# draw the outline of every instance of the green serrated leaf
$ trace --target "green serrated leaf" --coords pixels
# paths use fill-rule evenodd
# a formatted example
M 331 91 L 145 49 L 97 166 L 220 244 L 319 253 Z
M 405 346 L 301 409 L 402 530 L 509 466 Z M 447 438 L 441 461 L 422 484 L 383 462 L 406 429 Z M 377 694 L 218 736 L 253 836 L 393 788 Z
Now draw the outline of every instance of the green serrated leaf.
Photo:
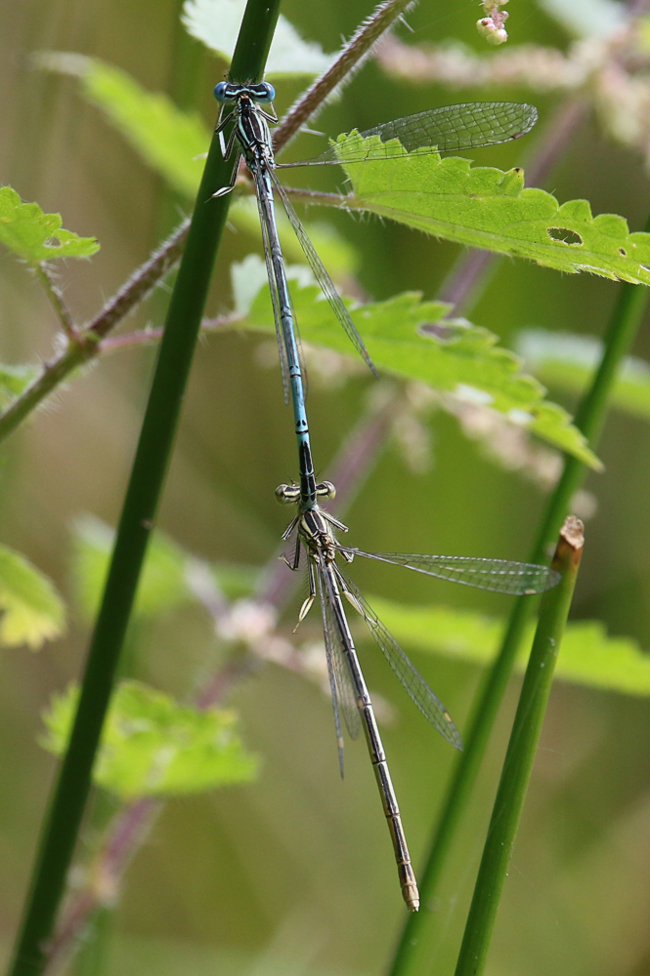
M 545 390 L 537 380 L 521 371 L 521 360 L 511 352 L 497 346 L 497 337 L 485 329 L 457 319 L 445 319 L 449 306 L 436 302 L 424 302 L 419 293 L 404 293 L 388 301 L 370 304 L 351 310 L 351 315 L 377 367 L 399 377 L 421 381 L 438 390 L 448 392 L 468 401 L 490 407 L 597 470 L 601 465 L 563 408 L 544 399 Z M 303 339 L 345 353 L 355 352 L 317 286 L 300 287 L 292 282 L 291 291 L 293 304 Z M 251 305 L 243 326 L 273 332 L 275 324 L 267 288 L 261 290 Z
M 168 796 L 201 792 L 228 784 L 246 782 L 255 778 L 258 762 L 243 746 L 237 730 L 237 718 L 232 711 L 213 709 L 202 711 L 179 704 L 170 697 L 139 682 L 125 681 L 119 686 L 112 699 L 93 776 L 96 783 L 125 800 L 147 796 Z M 71 685 L 64 694 L 55 696 L 43 717 L 47 730 L 41 745 L 60 756 L 66 748 L 79 696 L 78 686 Z
M 507 623 L 503 620 L 468 611 L 439 606 L 429 607 L 404 605 L 374 597 L 369 601 L 383 621 L 405 647 L 487 665 L 492 662 Z M 574 683 L 633 695 L 650 696 L 650 658 L 632 638 L 609 636 L 601 621 L 578 621 L 567 625 L 556 669 L 558 678 Z M 531 623 L 522 644 L 517 664 L 518 671 L 524 672 L 536 625 Z
M 196 38 L 229 63 L 232 57 L 245 8 L 245 0 L 186 0 L 183 7 L 182 22 L 192 37 Z M 289 21 L 280 13 L 266 64 L 265 77 L 281 78 L 294 76 L 315 77 L 329 68 L 336 55 L 325 54 L 319 44 L 305 41 Z
M 99 250 L 99 245 L 95 238 L 81 238 L 76 233 L 62 229 L 62 221 L 59 214 L 45 214 L 36 203 L 22 203 L 18 194 L 9 186 L 0 187 L 0 242 L 20 258 L 27 262 L 34 264 L 59 258 L 72 257 L 82 258 L 91 256 Z
M 573 200 L 560 205 L 552 195 L 540 189 L 524 187 L 524 173 L 519 169 L 504 172 L 495 168 L 474 167 L 468 159 L 415 152 L 408 154 L 398 142 L 382 143 L 377 135 L 364 140 L 356 132 L 337 141 L 341 154 L 366 156 L 364 163 L 344 163 L 354 190 L 345 200 L 346 208 L 367 211 L 402 223 L 430 234 L 470 246 L 529 259 L 542 265 L 566 272 L 584 271 L 614 279 L 650 285 L 650 234 L 643 232 L 630 233 L 626 221 L 617 215 L 605 214 L 593 218 L 588 200 Z
M 180 548 L 161 532 L 156 531 L 149 545 L 144 569 L 138 589 L 134 612 L 140 618 L 154 617 L 195 600 L 186 581 L 188 557 Z M 90 619 L 96 615 L 107 574 L 114 538 L 114 531 L 99 520 L 91 516 L 87 516 L 74 523 L 75 547 L 73 570 L 76 597 L 85 616 Z
M 517 349 L 535 372 L 548 384 L 581 394 L 593 378 L 593 371 L 602 358 L 603 343 L 596 337 L 563 333 L 554 333 L 543 330 L 523 330 L 517 338 Z M 611 405 L 635 416 L 650 421 L 650 364 L 637 357 L 626 357 L 617 376 L 610 398 Z
M 59 637 L 65 631 L 65 606 L 50 580 L 19 553 L 4 546 L 0 546 L 0 609 L 2 613 L 0 620 L 0 643 L 7 645 L 27 644 L 33 651 L 39 649 L 45 641 Z

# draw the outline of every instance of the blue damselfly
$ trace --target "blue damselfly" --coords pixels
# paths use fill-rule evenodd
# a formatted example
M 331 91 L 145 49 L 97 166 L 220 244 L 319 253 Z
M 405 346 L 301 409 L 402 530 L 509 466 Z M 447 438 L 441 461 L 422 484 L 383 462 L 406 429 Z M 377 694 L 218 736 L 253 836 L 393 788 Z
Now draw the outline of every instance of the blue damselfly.
M 254 180 L 286 397 L 290 390 L 293 404 L 296 436 L 298 440 L 302 503 L 307 508 L 316 505 L 316 483 L 311 456 L 308 422 L 305 406 L 305 385 L 295 324 L 275 217 L 274 192 L 278 195 L 315 276 L 335 315 L 355 347 L 373 371 L 374 367 L 361 337 L 307 235 L 275 170 L 280 167 L 353 163 L 368 159 L 368 151 L 360 152 L 358 148 L 335 146 L 313 159 L 285 164 L 276 163 L 268 124 L 279 121 L 271 106 L 276 93 L 270 83 L 244 84 L 221 82 L 215 87 L 215 96 L 222 106 L 217 129 L 224 158 L 230 158 L 234 150 L 243 157 Z M 516 138 L 528 132 L 536 122 L 538 111 L 531 105 L 503 102 L 454 104 L 383 124 L 361 133 L 361 138 L 376 137 L 371 159 L 380 158 L 384 145 L 386 158 L 394 153 L 395 144 L 389 140 L 398 140 L 407 152 L 430 153 L 461 150 L 494 144 Z M 226 194 L 233 189 L 238 174 L 235 165 L 231 184 L 216 191 L 215 196 Z M 233 126 L 227 142 L 223 132 L 230 122 Z

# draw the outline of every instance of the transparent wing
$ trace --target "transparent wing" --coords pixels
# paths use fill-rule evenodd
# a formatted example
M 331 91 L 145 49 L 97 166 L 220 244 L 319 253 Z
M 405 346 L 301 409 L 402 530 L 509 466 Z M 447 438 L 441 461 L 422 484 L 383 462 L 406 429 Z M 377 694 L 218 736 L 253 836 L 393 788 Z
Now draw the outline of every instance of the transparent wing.
M 322 263 L 296 213 L 286 192 L 273 170 L 270 171 L 274 186 L 282 202 L 293 229 L 317 281 L 323 293 L 327 299 L 336 317 L 353 344 L 374 374 L 378 375 L 360 335 L 357 330 L 328 273 Z
M 530 131 L 537 121 L 538 114 L 536 107 L 524 103 L 502 102 L 473 102 L 440 107 L 386 123 L 360 133 L 361 137 L 379 136 L 382 143 L 397 138 L 406 151 L 427 150 L 431 152 L 458 151 L 501 143 L 520 137 Z M 332 147 L 318 157 L 298 162 L 277 164 L 283 167 L 361 162 L 368 158 L 368 152 L 361 154 L 353 147 Z M 372 153 L 373 158 L 382 158 L 376 149 Z
M 263 184 L 256 178 L 256 197 L 262 235 L 264 253 L 271 296 L 283 385 L 285 405 L 289 402 L 289 375 L 286 350 L 284 341 L 280 311 L 280 305 L 271 252 L 270 241 L 270 232 L 267 215 L 261 196 L 263 189 Z
M 354 557 L 356 555 L 404 567 L 434 577 L 486 590 L 513 595 L 530 595 L 542 592 L 556 585 L 560 579 L 560 574 L 550 568 L 535 564 L 507 560 L 472 557 L 366 552 L 355 548 L 339 547 Z
M 374 612 L 353 582 L 337 567 L 336 571 L 341 583 L 344 593 L 357 612 L 361 615 L 393 671 L 414 703 L 429 721 L 455 748 L 462 749 L 462 739 L 447 710 L 412 664 L 404 652 Z
M 336 729 L 339 751 L 339 763 L 342 777 L 343 775 L 343 741 L 341 732 L 340 713 L 342 712 L 346 727 L 350 736 L 354 741 L 359 737 L 361 722 L 351 674 L 341 635 L 328 596 L 327 584 L 318 568 L 317 570 L 317 586 L 320 603 L 330 684 L 334 709 Z

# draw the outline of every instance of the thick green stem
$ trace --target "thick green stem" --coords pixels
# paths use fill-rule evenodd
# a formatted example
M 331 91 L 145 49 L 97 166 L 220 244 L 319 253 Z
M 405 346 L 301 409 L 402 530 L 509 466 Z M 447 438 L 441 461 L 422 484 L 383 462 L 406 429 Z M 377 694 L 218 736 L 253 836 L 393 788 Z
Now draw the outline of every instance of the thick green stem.
M 483 685 L 471 717 L 463 751 L 450 784 L 419 883 L 422 908 L 418 914 L 408 915 L 389 971 L 391 976 L 412 976 L 426 972 L 434 921 L 429 905 L 433 904 L 440 877 L 455 834 L 467 805 L 505 692 L 526 626 L 534 611 L 537 602 L 528 597 L 520 597 L 514 604 L 500 651 Z M 622 284 L 604 339 L 603 356 L 591 384 L 578 409 L 575 421 L 594 451 L 606 416 L 607 401 L 622 360 L 634 342 L 649 296 L 648 289 L 642 286 Z M 573 457 L 566 456 L 563 473 L 550 499 L 530 556 L 530 562 L 546 562 L 549 548 L 568 512 L 572 497 L 588 475 L 585 466 Z M 650 219 L 645 229 L 650 231 Z
M 10 973 L 14 976 L 38 976 L 46 964 L 48 947 L 90 787 L 92 768 L 127 626 L 170 455 L 214 261 L 227 214 L 228 197 L 212 198 L 213 191 L 229 182 L 234 161 L 223 161 L 217 139 L 213 138 L 173 295 L 119 527 L 106 586 L 86 665 L 76 719 L 43 832 L 24 919 Z M 279 0 L 248 0 L 231 68 L 231 79 L 245 82 L 261 78 L 279 10 Z
M 570 515 L 563 526 L 552 566 L 563 575 L 557 587 L 547 592 L 541 603 L 538 625 L 522 688 L 495 802 L 456 970 L 456 976 L 479 976 L 483 972 L 503 886 L 521 816 L 552 683 L 553 675 L 573 595 L 583 547 L 582 522 Z

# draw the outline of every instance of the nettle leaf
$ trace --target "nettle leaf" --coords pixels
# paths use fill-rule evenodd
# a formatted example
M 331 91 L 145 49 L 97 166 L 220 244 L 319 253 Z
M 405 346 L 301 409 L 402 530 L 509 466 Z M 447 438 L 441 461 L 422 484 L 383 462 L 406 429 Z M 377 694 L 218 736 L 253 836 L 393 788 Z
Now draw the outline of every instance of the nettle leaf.
M 134 612 L 139 618 L 152 618 L 195 600 L 187 583 L 186 575 L 189 556 L 160 531 L 156 531 L 149 545 L 143 571 L 137 593 Z M 114 530 L 93 516 L 86 516 L 76 521 L 74 528 L 74 550 L 73 573 L 77 600 L 85 616 L 90 619 L 96 615 L 106 579 L 115 536 Z
M 365 140 L 356 133 L 338 139 L 336 146 L 340 154 L 366 156 L 364 163 L 344 163 L 354 190 L 345 200 L 345 208 L 368 211 L 431 234 L 466 245 L 530 259 L 542 265 L 566 272 L 585 272 L 636 283 L 650 284 L 650 234 L 643 232 L 630 233 L 625 218 L 612 214 L 603 214 L 593 218 L 588 200 L 572 200 L 561 205 L 551 194 L 536 188 L 524 188 L 524 173 L 520 168 L 504 172 L 495 168 L 473 166 L 468 159 L 415 152 L 408 154 L 396 139 L 383 144 L 377 135 Z M 369 162 L 374 152 L 377 158 Z
M 0 242 L 20 258 L 29 263 L 34 264 L 59 258 L 72 257 L 82 258 L 91 256 L 99 250 L 99 245 L 95 238 L 81 238 L 76 233 L 62 229 L 62 220 L 59 214 L 45 214 L 36 203 L 22 203 L 18 194 L 9 186 L 0 187 Z
M 493 661 L 506 625 L 504 620 L 467 611 L 438 606 L 434 607 L 411 606 L 373 597 L 369 603 L 404 647 L 487 665 Z M 631 637 L 610 637 L 601 621 L 580 621 L 567 624 L 556 667 L 557 678 L 574 683 L 634 695 L 650 696 L 650 658 Z M 533 622 L 528 628 L 517 662 L 518 671 L 524 672 L 536 628 Z
M 602 358 L 603 344 L 596 337 L 563 333 L 553 333 L 545 330 L 531 329 L 519 334 L 516 345 L 518 351 L 533 370 L 548 384 L 581 394 L 592 380 L 594 370 Z M 618 373 L 610 398 L 612 405 L 632 415 L 646 420 L 650 420 L 650 364 L 637 357 L 626 357 Z
M 45 641 L 56 639 L 65 631 L 65 606 L 50 580 L 19 553 L 5 546 L 0 546 L 0 628 L 0 643 L 7 645 L 27 645 L 33 650 L 39 649 Z
M 583 436 L 572 424 L 569 414 L 556 404 L 544 399 L 545 390 L 537 380 L 521 371 L 521 360 L 511 352 L 497 346 L 498 338 L 486 329 L 458 319 L 444 319 L 450 307 L 442 303 L 422 301 L 420 293 L 403 293 L 388 301 L 350 308 L 351 315 L 377 368 L 402 378 L 421 381 L 440 391 L 448 392 L 468 401 L 492 408 L 559 448 L 570 453 L 595 469 L 601 464 L 587 446 Z M 291 296 L 303 340 L 347 354 L 356 354 L 317 286 L 302 287 L 292 282 Z M 251 304 L 242 326 L 271 332 L 275 329 L 268 288 L 263 288 Z
M 249 782 L 256 777 L 257 761 L 244 747 L 239 736 L 236 715 L 231 711 L 213 709 L 202 711 L 175 702 L 171 697 L 136 681 L 125 681 L 117 689 L 112 699 L 92 777 L 98 785 L 126 800 L 147 796 L 165 796 L 195 793 L 234 783 Z M 48 731 L 40 743 L 49 751 L 61 756 L 67 745 L 79 697 L 79 688 L 72 684 L 63 695 L 55 695 L 43 718 Z
M 245 0 L 186 0 L 183 7 L 182 22 L 189 33 L 229 63 L 232 57 L 245 9 Z M 316 76 L 328 69 L 336 55 L 325 54 L 319 44 L 305 41 L 289 21 L 280 13 L 266 64 L 265 77 Z

